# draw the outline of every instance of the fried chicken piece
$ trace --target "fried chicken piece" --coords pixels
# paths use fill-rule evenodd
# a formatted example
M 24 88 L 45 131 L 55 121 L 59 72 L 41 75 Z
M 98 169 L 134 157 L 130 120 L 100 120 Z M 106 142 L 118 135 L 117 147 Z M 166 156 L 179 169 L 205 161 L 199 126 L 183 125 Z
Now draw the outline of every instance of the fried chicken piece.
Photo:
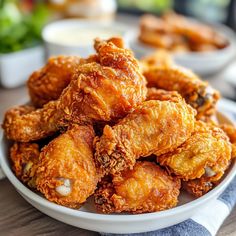
M 96 149 L 95 158 L 97 166 L 101 167 L 105 173 L 116 173 L 120 171 L 134 166 L 136 159 L 154 154 L 159 155 L 173 150 L 189 138 L 194 129 L 195 115 L 195 110 L 185 103 L 183 99 L 177 102 L 169 101 L 160 101 L 156 100 L 146 101 L 112 127 L 106 125 L 100 138 L 96 137 L 95 142 Z
M 10 156 L 12 163 L 12 168 L 14 172 L 18 179 L 19 179 L 30 187 L 35 189 L 35 177 L 36 167 L 39 160 L 40 150 L 39 145 L 36 143 L 18 143 L 16 141 L 10 149 Z
M 118 213 L 122 212 L 143 213 L 160 211 L 177 206 L 180 186 L 180 180 L 170 176 L 155 163 L 145 161 L 143 162 L 137 162 L 132 170 L 128 170 L 118 173 L 118 175 L 111 177 L 111 180 L 105 180 L 100 183 L 98 188 L 95 193 L 95 204 L 98 211 L 104 213 Z
M 147 56 L 140 59 L 140 64 L 142 72 L 143 74 L 146 71 L 150 70 L 150 68 L 158 66 L 165 67 L 170 67 L 175 64 L 174 63 L 170 54 L 165 50 L 158 50 L 153 53 Z
M 215 106 L 220 97 L 219 92 L 213 89 L 207 82 L 203 81 L 192 72 L 182 67 L 173 65 L 171 66 L 162 66 L 150 67 L 150 69 L 144 72 L 144 76 L 145 76 L 148 82 L 148 87 L 155 87 L 159 89 L 162 89 L 170 91 L 176 91 L 180 93 L 185 99 L 187 103 L 197 110 L 197 118 L 199 119 L 203 116 L 211 116 L 215 111 Z
M 232 125 L 227 124 L 223 124 L 219 126 L 221 127 L 220 128 L 226 133 L 229 138 L 231 143 L 232 143 L 232 158 L 235 158 L 236 156 L 236 127 Z
M 168 91 L 160 89 L 152 88 L 148 88 L 147 97 L 146 99 L 147 101 L 152 100 L 169 101 L 177 102 L 181 102 L 183 100 L 181 96 L 178 92 L 174 91 Z
M 38 140 L 49 136 L 54 134 L 58 129 L 57 123 L 56 121 L 60 119 L 61 115 L 60 116 L 60 111 L 57 110 L 57 101 L 51 101 L 42 108 L 40 109 L 36 109 L 31 106 L 20 106 L 10 109 L 6 112 L 2 127 L 4 129 L 6 137 L 11 140 L 22 142 L 26 142 Z
M 203 195 L 213 188 L 214 186 L 218 185 L 218 184 L 223 176 L 223 173 L 227 170 L 230 165 L 232 159 L 236 157 L 236 130 L 234 126 L 226 124 L 222 124 L 224 125 L 220 125 L 220 128 L 226 133 L 229 138 L 232 145 L 231 160 L 227 162 L 227 161 L 224 160 L 217 162 L 214 168 L 216 170 L 221 171 L 222 175 L 212 175 L 215 173 L 211 171 L 213 170 L 207 169 L 207 175 L 204 175 L 200 178 L 192 180 L 186 181 L 188 182 L 183 182 L 183 186 L 185 190 L 186 190 L 191 194 L 197 197 L 199 197 Z
M 28 88 L 30 97 L 32 102 L 35 107 L 41 107 L 45 104 L 52 100 L 58 99 L 60 95 L 63 90 L 70 82 L 72 78 L 75 73 L 77 68 L 80 63 L 81 59 L 77 56 L 60 56 L 54 57 L 49 59 L 46 65 L 37 71 L 34 72 L 30 77 L 27 83 Z
M 165 14 L 162 18 L 165 22 L 172 30 L 174 32 L 185 37 L 191 41 L 199 45 L 204 44 L 212 45 L 218 48 L 224 48 L 228 43 L 227 39 L 222 36 L 215 31 L 215 30 L 208 26 L 199 22 L 194 21 L 187 18 L 182 15 L 177 14 L 173 12 L 168 12 L 170 13 Z
M 170 50 L 179 44 L 183 44 L 184 42 L 184 38 L 174 32 L 171 26 L 166 22 L 162 19 L 154 16 L 152 15 L 146 14 L 141 17 L 140 24 L 140 29 L 139 40 L 144 43 L 158 48 L 162 48 Z
M 146 81 L 140 71 L 139 65 L 137 61 L 130 50 L 118 47 L 116 45 L 122 46 L 123 42 L 120 38 L 113 38 L 107 41 L 109 42 L 97 40 L 95 42 L 95 48 L 97 52 L 99 63 L 95 62 L 82 65 L 78 68 L 78 76 L 73 79 L 69 85 L 63 92 L 59 100 L 60 104 L 59 107 L 64 113 L 64 117 L 65 123 L 70 121 L 82 123 L 91 121 L 107 121 L 116 120 L 123 117 L 135 107 L 144 101 L 146 97 Z
M 171 152 L 161 155 L 157 157 L 157 161 L 162 165 L 166 167 L 169 172 L 174 174 L 180 178 L 186 181 L 194 179 L 199 178 L 204 175 L 208 177 L 213 177 L 210 179 L 219 180 L 222 176 L 226 168 L 228 165 L 231 158 L 231 145 L 227 136 L 221 129 L 213 125 L 205 123 L 201 121 L 197 121 L 195 125 L 195 130 L 189 139 L 181 145 Z
M 46 137 L 53 134 L 62 126 L 66 126 L 71 123 L 87 123 L 116 120 L 123 117 L 136 106 L 146 99 L 147 88 L 145 79 L 140 72 L 138 63 L 129 50 L 117 47 L 116 45 L 123 46 L 123 41 L 118 38 L 114 38 L 107 41 L 95 41 L 95 47 L 98 52 L 97 58 L 99 62 L 86 63 L 78 67 L 78 73 L 68 86 L 63 92 L 58 100 L 47 103 L 40 109 L 34 111 L 32 107 L 20 107 L 15 109 L 11 109 L 6 113 L 3 128 L 8 138 L 16 141 L 25 142 L 36 140 Z
M 37 189 L 42 193 L 43 193 L 48 200 L 55 202 L 61 205 L 73 208 L 79 208 L 86 200 L 89 196 L 93 194 L 99 179 L 99 171 L 96 169 L 93 157 L 93 140 L 95 135 L 92 126 L 78 126 L 76 125 L 50 142 L 48 145 L 43 148 L 39 159 L 40 159 L 37 170 L 36 181 Z

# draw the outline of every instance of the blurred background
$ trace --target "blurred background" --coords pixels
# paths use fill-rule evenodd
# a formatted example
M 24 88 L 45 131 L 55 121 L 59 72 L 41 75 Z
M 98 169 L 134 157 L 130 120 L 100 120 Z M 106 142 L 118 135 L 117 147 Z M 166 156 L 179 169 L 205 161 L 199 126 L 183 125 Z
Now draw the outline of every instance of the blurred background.
M 126 26 L 126 31 L 134 28 L 138 28 L 140 16 L 145 13 L 150 13 L 159 16 L 168 11 L 173 10 L 181 14 L 199 19 L 199 20 L 223 24 L 228 26 L 234 33 L 236 29 L 236 1 L 234 0 L 144 0 L 44 0 L 0 0 L 0 92 L 5 96 L 1 97 L 2 111 L 10 103 L 3 100 L 10 94 L 12 102 L 19 99 L 25 92 L 25 83 L 29 75 L 44 64 L 48 56 L 52 55 L 42 36 L 42 30 L 47 24 L 64 19 L 71 19 L 92 20 L 97 22 L 122 24 Z M 220 90 L 225 97 L 236 100 L 236 71 L 235 56 L 222 68 L 215 74 L 204 76 L 204 79 L 210 80 L 213 85 Z M 84 27 L 82 31 L 78 30 L 77 34 L 72 34 L 66 33 L 72 43 L 71 37 L 82 42 L 82 37 L 85 42 L 88 38 L 83 38 L 82 32 L 88 34 L 88 30 L 92 31 L 94 30 Z M 66 43 L 68 40 L 65 36 L 61 36 L 55 32 L 53 37 L 62 40 Z M 113 30 L 118 30 L 123 37 L 123 28 L 118 25 L 114 25 Z M 91 38 L 95 35 L 94 31 L 91 35 Z M 58 44 L 57 50 L 59 50 L 60 45 Z

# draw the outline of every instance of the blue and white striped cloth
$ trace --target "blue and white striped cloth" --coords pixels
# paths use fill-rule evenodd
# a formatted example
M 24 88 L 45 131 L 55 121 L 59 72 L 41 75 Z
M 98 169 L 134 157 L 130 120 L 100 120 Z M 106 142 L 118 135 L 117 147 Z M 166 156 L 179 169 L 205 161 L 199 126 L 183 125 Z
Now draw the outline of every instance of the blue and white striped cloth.
M 206 206 L 198 211 L 198 213 L 191 218 L 183 222 L 173 226 L 155 231 L 143 233 L 135 234 L 125 234 L 131 236 L 214 236 L 217 232 L 224 221 L 230 213 L 234 207 L 236 203 L 236 176 L 234 179 L 223 193 L 221 194 L 219 198 L 211 202 Z M 235 103 L 225 99 L 221 99 L 218 105 L 218 110 L 229 117 L 231 120 L 236 122 L 236 105 Z M 102 234 L 102 235 L 106 235 L 110 236 L 115 234 Z M 122 236 L 126 236 L 123 233 Z M 118 236 L 118 234 L 115 235 Z

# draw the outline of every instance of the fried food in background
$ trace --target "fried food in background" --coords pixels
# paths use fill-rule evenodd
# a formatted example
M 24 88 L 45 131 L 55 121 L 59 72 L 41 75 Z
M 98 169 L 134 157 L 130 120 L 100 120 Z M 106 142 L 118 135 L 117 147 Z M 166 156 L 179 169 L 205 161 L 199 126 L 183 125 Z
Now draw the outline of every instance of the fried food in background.
M 96 187 L 100 177 L 99 170 L 96 169 L 93 157 L 93 140 L 95 136 L 92 126 L 78 126 L 76 125 L 50 142 L 49 144 L 42 149 L 36 174 L 36 185 L 38 190 L 50 201 L 56 202 L 61 205 L 73 208 L 78 208 L 85 202 L 88 197 L 94 193 Z
M 227 39 L 222 36 L 209 26 L 177 14 L 173 12 L 165 13 L 161 18 L 151 15 L 143 15 L 140 20 L 140 29 L 139 40 L 144 43 L 151 46 L 158 48 L 162 48 L 166 49 L 170 51 L 178 52 L 197 51 L 211 51 L 221 49 L 228 45 Z
M 128 170 L 121 172 L 114 176 L 106 179 L 99 183 L 99 186 L 95 193 L 95 204 L 98 211 L 104 213 L 117 213 L 122 212 L 143 213 L 159 211 L 171 208 L 177 205 L 180 186 L 180 180 L 177 179 L 170 176 L 156 164 L 151 162 L 144 161 L 142 162 L 137 162 L 132 170 Z
M 221 178 L 231 159 L 231 144 L 226 134 L 219 128 L 213 125 L 205 123 L 201 121 L 197 121 L 195 125 L 195 129 L 190 138 L 186 140 L 183 144 L 179 146 L 173 151 L 157 157 L 157 162 L 166 167 L 169 172 L 174 174 L 180 178 L 186 181 L 202 177 L 204 175 L 208 177 L 212 177 L 215 181 Z
M 60 112 L 57 108 L 57 101 L 51 101 L 43 106 L 43 108 L 39 109 L 35 109 L 34 107 L 25 105 L 9 109 L 5 114 L 4 120 L 2 126 L 4 130 L 5 134 L 8 139 L 20 142 L 28 142 L 42 139 L 52 135 L 59 129 L 57 124 L 61 116 Z
M 128 168 L 132 168 L 134 166 L 136 159 L 154 154 L 159 155 L 172 151 L 189 138 L 194 129 L 195 115 L 195 110 L 185 103 L 183 99 L 179 102 L 153 100 L 144 102 L 131 113 L 112 127 L 106 125 L 103 131 L 103 135 L 95 140 L 96 151 L 95 158 L 97 165 L 103 169 L 107 174 L 111 173 L 113 174 Z
M 186 101 L 190 105 L 197 110 L 197 118 L 200 119 L 206 116 L 210 116 L 215 113 L 215 106 L 217 101 L 219 100 L 220 96 L 219 92 L 213 89 L 207 82 L 203 81 L 196 75 L 191 71 L 179 66 L 173 65 L 168 66 L 149 66 L 143 73 L 148 83 L 148 87 L 155 87 L 159 89 L 163 89 L 169 91 L 176 91 L 181 94 Z
M 146 85 L 146 81 L 140 71 L 139 65 L 133 54 L 130 50 L 115 46 L 117 45 L 122 46 L 124 42 L 119 38 L 113 38 L 107 41 L 95 40 L 95 48 L 97 51 L 99 64 L 98 62 L 89 63 L 82 65 L 78 68 L 78 76 L 75 76 L 67 88 L 63 92 L 59 99 L 60 104 L 59 109 L 63 110 L 65 122 L 73 122 L 80 123 L 96 121 L 107 121 L 116 120 L 123 117 L 134 108 L 145 100 L 147 90 Z
M 39 162 L 40 149 L 39 145 L 36 143 L 18 143 L 16 141 L 10 149 L 10 156 L 12 163 L 12 168 L 14 172 L 18 179 L 19 179 L 30 187 L 32 188 L 36 188 L 35 183 L 35 173 L 37 168 L 38 160 Z

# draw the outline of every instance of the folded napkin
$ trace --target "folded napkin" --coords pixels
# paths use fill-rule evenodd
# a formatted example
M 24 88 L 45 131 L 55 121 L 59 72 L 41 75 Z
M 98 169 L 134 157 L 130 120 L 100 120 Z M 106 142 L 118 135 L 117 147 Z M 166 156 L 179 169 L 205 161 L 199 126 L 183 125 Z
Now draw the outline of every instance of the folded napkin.
M 220 196 L 218 199 L 212 201 L 204 207 L 198 211 L 196 215 L 189 219 L 183 222 L 160 230 L 143 233 L 127 234 L 122 234 L 122 236 L 128 235 L 131 236 L 214 236 L 217 232 L 224 221 L 230 213 L 234 207 L 236 203 L 236 176 L 227 188 Z M 236 122 L 236 105 L 235 103 L 225 99 L 221 99 L 218 106 L 218 110 L 225 114 L 232 120 Z M 110 236 L 114 235 L 119 236 L 119 234 L 113 234 L 99 233 L 105 236 Z

